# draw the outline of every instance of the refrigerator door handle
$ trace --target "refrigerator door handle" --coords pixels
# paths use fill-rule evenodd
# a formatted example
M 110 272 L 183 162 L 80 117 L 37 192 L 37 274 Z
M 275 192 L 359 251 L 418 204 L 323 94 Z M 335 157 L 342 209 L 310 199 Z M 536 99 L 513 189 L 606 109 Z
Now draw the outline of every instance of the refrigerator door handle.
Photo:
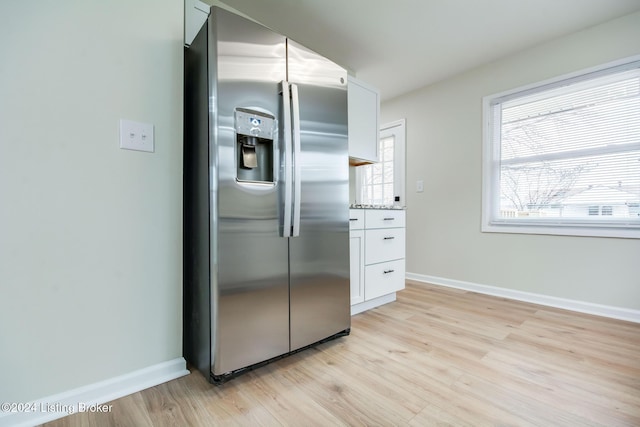
M 300 228 L 301 202 L 301 148 L 300 125 L 300 118 L 299 101 L 298 86 L 295 84 L 291 84 L 292 102 L 293 128 L 293 172 L 294 176 L 293 180 L 294 184 L 293 189 L 294 193 L 293 200 L 293 225 L 292 236 L 294 237 L 299 236 Z
M 292 154 L 293 150 L 292 146 L 291 125 L 291 100 L 289 87 L 289 83 L 284 79 L 281 83 L 282 88 L 283 110 L 283 129 L 284 151 L 284 212 L 282 237 L 290 237 L 292 226 L 292 195 L 293 191 L 292 184 L 292 168 L 293 163 Z

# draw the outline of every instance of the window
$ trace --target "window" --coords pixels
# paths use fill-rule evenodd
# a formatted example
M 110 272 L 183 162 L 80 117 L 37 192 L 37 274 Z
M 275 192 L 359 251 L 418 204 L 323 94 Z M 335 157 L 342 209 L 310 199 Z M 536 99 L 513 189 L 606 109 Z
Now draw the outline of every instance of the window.
M 626 237 L 640 238 L 640 213 L 637 207 L 640 202 L 640 60 L 636 60 L 484 98 L 483 231 Z
M 378 149 L 378 163 L 356 167 L 356 180 L 357 202 L 366 205 L 393 205 L 398 197 L 397 204 L 405 205 L 404 199 L 405 139 L 405 121 L 401 120 L 381 127 Z

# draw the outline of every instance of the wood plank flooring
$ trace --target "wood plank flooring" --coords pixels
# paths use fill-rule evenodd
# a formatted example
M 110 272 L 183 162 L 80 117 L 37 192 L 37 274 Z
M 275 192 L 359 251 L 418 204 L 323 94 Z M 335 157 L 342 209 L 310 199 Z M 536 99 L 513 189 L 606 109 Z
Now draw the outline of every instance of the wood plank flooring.
M 187 376 L 111 402 L 114 410 L 106 414 L 80 413 L 46 424 L 50 427 L 100 426 L 332 426 L 350 425 L 385 426 L 640 426 L 640 324 L 597 317 L 469 292 L 407 281 L 407 288 L 398 293 L 398 301 L 352 317 L 351 335 L 292 356 L 237 378 L 221 387 L 211 386 L 197 370 Z

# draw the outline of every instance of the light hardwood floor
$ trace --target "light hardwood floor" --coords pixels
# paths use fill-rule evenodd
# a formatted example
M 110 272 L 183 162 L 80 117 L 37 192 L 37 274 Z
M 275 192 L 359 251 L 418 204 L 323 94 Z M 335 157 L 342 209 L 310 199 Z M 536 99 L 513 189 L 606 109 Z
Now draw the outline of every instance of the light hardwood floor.
M 292 356 L 237 378 L 221 387 L 211 386 L 197 370 L 187 376 L 114 401 L 112 413 L 103 414 L 80 413 L 46 424 L 50 427 L 77 426 L 205 426 L 228 425 L 265 426 L 336 426 L 340 425 L 421 426 L 441 425 L 464 426 L 640 426 L 640 324 L 608 319 L 463 291 L 408 281 L 406 289 L 398 293 L 398 301 L 352 317 L 351 335 Z

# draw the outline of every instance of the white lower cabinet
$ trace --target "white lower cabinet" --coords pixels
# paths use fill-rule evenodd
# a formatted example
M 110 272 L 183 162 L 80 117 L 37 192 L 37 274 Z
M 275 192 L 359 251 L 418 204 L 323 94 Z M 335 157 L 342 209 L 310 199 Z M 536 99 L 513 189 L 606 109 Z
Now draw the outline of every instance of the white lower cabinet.
M 350 209 L 350 244 L 351 295 L 352 315 L 395 300 L 397 291 L 405 287 L 405 210 Z
M 365 272 L 364 257 L 364 242 L 365 236 L 363 230 L 354 230 L 350 232 L 350 273 L 351 305 L 352 305 L 364 302 L 365 298 L 364 289 L 364 276 Z

